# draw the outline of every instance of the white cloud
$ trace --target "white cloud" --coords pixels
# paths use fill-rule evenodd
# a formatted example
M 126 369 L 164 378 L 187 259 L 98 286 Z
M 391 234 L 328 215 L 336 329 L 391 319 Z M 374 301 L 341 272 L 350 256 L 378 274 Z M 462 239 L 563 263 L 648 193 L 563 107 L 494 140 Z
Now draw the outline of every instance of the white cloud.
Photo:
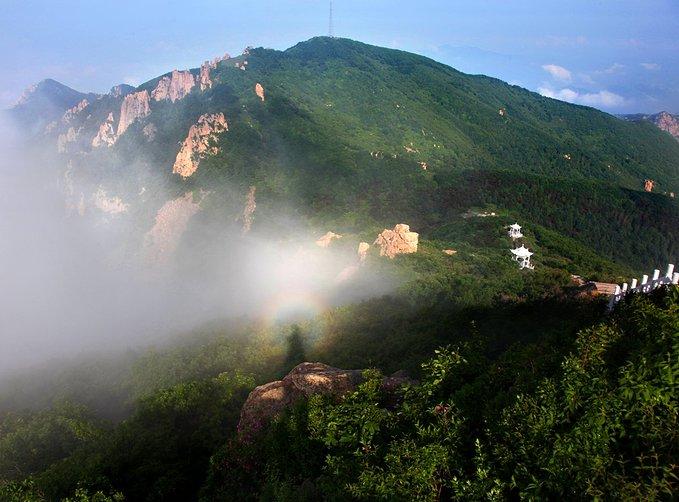
M 643 62 L 642 64 L 641 62 L 641 66 L 647 70 L 658 70 L 660 69 L 660 65 L 656 63 Z
M 549 73 L 552 77 L 558 80 L 565 81 L 570 81 L 572 77 L 571 72 L 565 68 L 561 66 L 552 64 L 542 65 L 542 69 Z
M 625 100 L 622 96 L 606 90 L 602 90 L 596 93 L 588 92 L 582 93 L 569 88 L 565 88 L 556 90 L 548 87 L 539 87 L 538 92 L 543 96 L 573 103 L 596 107 L 616 108 L 624 104 Z
M 613 74 L 625 68 L 625 65 L 616 62 L 609 67 L 603 70 L 603 73 L 608 74 Z

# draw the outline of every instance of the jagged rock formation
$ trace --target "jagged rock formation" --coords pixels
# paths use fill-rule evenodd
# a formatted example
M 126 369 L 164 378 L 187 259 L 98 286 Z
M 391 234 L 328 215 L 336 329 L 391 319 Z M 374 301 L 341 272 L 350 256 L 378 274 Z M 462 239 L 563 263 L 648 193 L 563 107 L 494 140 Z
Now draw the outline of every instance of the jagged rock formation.
M 242 218 L 242 231 L 244 235 L 249 232 L 251 228 L 253 220 L 253 216 L 256 208 L 256 198 L 255 200 L 256 186 L 250 186 L 248 193 L 246 197 L 246 203 L 243 211 Z
M 457 252 L 456 250 L 450 249 L 444 249 L 443 252 L 445 254 L 451 256 L 456 254 Z
M 230 59 L 230 55 L 227 52 L 223 57 L 218 57 L 211 61 L 205 61 L 201 66 L 199 76 L 199 82 L 201 91 L 203 91 L 211 88 L 213 84 L 211 77 L 210 72 L 217 67 L 218 63 L 225 60 Z
M 405 224 L 397 224 L 393 230 L 385 229 L 375 240 L 374 244 L 380 246 L 380 256 L 386 256 L 392 259 L 399 254 L 417 253 L 419 233 L 411 232 L 409 226 Z
M 330 231 L 328 232 L 317 240 L 316 239 L 316 244 L 320 247 L 325 248 L 329 247 L 332 241 L 340 238 L 343 236 Z
M 359 257 L 359 260 L 361 263 L 364 262 L 367 257 L 367 254 L 369 250 L 370 246 L 367 242 L 360 242 L 358 246 L 357 253 Z
M 65 153 L 67 150 L 67 145 L 76 141 L 81 129 L 76 130 L 70 126 L 66 133 L 60 134 L 57 139 L 57 149 L 59 153 Z
M 113 214 L 119 214 L 127 211 L 130 205 L 126 203 L 119 197 L 108 197 L 106 191 L 100 186 L 93 196 L 93 202 L 95 207 L 104 213 Z
M 202 200 L 194 201 L 193 192 L 187 192 L 183 196 L 165 203 L 157 212 L 154 227 L 145 235 L 145 253 L 149 261 L 156 263 L 164 263 L 171 257 L 188 225 L 189 221 L 200 209 L 200 204 Z
M 157 132 L 157 128 L 154 123 L 150 123 L 146 125 L 145 125 L 142 131 L 148 142 L 154 141 Z
M 126 95 L 121 106 L 120 118 L 118 123 L 117 136 L 122 135 L 130 125 L 140 118 L 144 118 L 150 114 L 150 101 L 148 91 L 144 90 Z
M 115 98 L 122 97 L 134 91 L 134 87 L 130 85 L 126 84 L 119 84 L 112 87 L 110 91 L 109 90 L 109 95 Z
M 644 182 L 644 190 L 647 192 L 652 192 L 655 186 L 655 181 L 650 179 L 646 179 Z
M 151 94 L 154 100 L 159 101 L 168 99 L 173 103 L 189 94 L 196 82 L 193 75 L 188 71 L 179 71 L 175 69 L 172 71 L 171 76 L 165 76 L 161 78 L 156 87 Z
M 100 125 L 97 135 L 93 138 L 92 143 L 92 147 L 97 148 L 103 145 L 112 146 L 115 142 L 117 138 L 114 128 L 114 119 L 113 114 L 114 113 L 110 112 L 107 117 L 105 121 Z
M 281 380 L 268 383 L 255 388 L 249 395 L 242 408 L 238 428 L 241 439 L 248 440 L 285 409 L 302 399 L 306 399 L 315 394 L 325 394 L 340 397 L 345 394 L 352 391 L 363 381 L 362 370 L 346 370 L 332 367 L 322 363 L 304 362 L 295 367 Z M 400 386 L 412 382 L 403 372 L 399 372 L 383 379 L 382 385 L 385 390 L 392 392 Z
M 63 116 L 61 120 L 63 124 L 69 124 L 74 117 L 89 105 L 88 99 L 83 99 L 77 104 L 71 108 L 67 109 Z
M 223 113 L 205 114 L 200 116 L 197 123 L 191 126 L 187 137 L 184 141 L 180 150 L 177 155 L 173 168 L 173 172 L 185 178 L 189 177 L 197 170 L 200 160 L 209 154 L 215 154 L 219 152 L 219 148 L 214 143 L 217 139 L 217 135 L 228 130 L 228 125 Z
M 256 94 L 261 100 L 263 103 L 265 100 L 264 89 L 262 85 L 258 82 L 255 86 L 255 92 Z
M 679 140 L 679 116 L 673 115 L 663 111 L 655 115 L 652 121 L 655 123 L 658 128 L 669 133 L 674 137 Z

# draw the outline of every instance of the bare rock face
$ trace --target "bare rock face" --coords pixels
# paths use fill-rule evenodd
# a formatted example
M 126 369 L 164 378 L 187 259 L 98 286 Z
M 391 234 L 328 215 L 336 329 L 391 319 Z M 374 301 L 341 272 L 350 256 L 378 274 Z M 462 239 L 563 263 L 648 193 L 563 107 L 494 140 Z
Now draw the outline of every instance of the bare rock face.
M 399 254 L 417 253 L 419 233 L 411 232 L 409 226 L 405 224 L 397 224 L 393 230 L 386 229 L 379 234 L 374 244 L 380 246 L 380 256 L 386 256 L 392 259 Z
M 83 99 L 77 104 L 71 108 L 66 111 L 62 117 L 61 121 L 65 124 L 69 124 L 74 117 L 87 107 L 89 103 L 87 99 Z
M 150 124 L 145 125 L 142 131 L 148 142 L 151 142 L 155 140 L 156 135 L 157 131 L 157 127 L 152 123 L 148 123 Z
M 367 254 L 369 250 L 370 246 L 367 242 L 360 242 L 358 246 L 357 252 L 359 259 L 360 262 L 364 262 L 367 257 Z
M 117 136 L 114 129 L 114 119 L 113 114 L 111 111 L 108 115 L 106 120 L 100 125 L 99 130 L 97 134 L 92 141 L 92 147 L 97 148 L 101 146 L 105 145 L 109 147 L 113 145 L 117 140 Z
M 200 160 L 204 158 L 209 154 L 215 154 L 219 152 L 219 148 L 214 143 L 217 139 L 217 135 L 228 130 L 228 125 L 225 117 L 223 113 L 205 114 L 200 116 L 197 123 L 190 127 L 187 137 L 184 141 L 180 150 L 177 155 L 173 168 L 173 172 L 185 178 L 189 177 L 197 170 Z
M 265 101 L 265 97 L 264 90 L 263 86 L 258 82 L 255 86 L 255 92 L 256 94 L 261 100 L 263 102 Z
M 119 98 L 124 96 L 130 93 L 134 90 L 133 86 L 126 84 L 119 84 L 114 86 L 113 86 L 109 92 L 109 95 L 115 98 Z
M 117 135 L 118 136 L 122 135 L 130 125 L 140 118 L 144 118 L 150 114 L 150 100 L 148 91 L 144 90 L 126 95 L 121 106 L 120 119 L 118 124 Z
M 329 247 L 332 241 L 340 238 L 343 236 L 330 231 L 328 232 L 317 240 L 316 239 L 316 244 L 320 247 L 325 248 Z
M 658 128 L 671 134 L 675 138 L 679 140 L 679 116 L 674 116 L 667 112 L 663 111 L 654 116 L 653 122 L 655 123 Z
M 246 197 L 246 203 L 243 211 L 242 218 L 242 230 L 243 234 L 247 234 L 250 230 L 252 225 L 253 220 L 253 216 L 256 209 L 256 198 L 255 200 L 256 186 L 251 186 Z
M 154 100 L 159 101 L 168 99 L 173 103 L 189 94 L 196 82 L 193 75 L 188 71 L 179 71 L 175 69 L 170 76 L 165 76 L 161 78 L 156 87 L 151 94 Z
M 644 190 L 647 192 L 652 192 L 655 186 L 655 181 L 650 179 L 646 179 L 644 182 Z
M 228 53 L 223 56 L 215 58 L 211 61 L 206 61 L 201 65 L 199 77 L 199 82 L 201 91 L 203 91 L 211 88 L 213 84 L 210 74 L 212 70 L 216 68 L 219 62 L 230 59 L 230 55 Z
M 57 149 L 59 153 L 65 153 L 68 149 L 68 144 L 75 142 L 79 134 L 81 129 L 76 130 L 70 126 L 66 133 L 60 134 L 57 139 Z
M 193 192 L 187 192 L 183 196 L 165 203 L 157 212 L 154 227 L 145 235 L 145 249 L 147 258 L 154 263 L 164 263 L 172 256 L 190 220 L 200 209 L 200 201 L 194 201 Z
M 456 250 L 452 249 L 446 249 L 442 250 L 444 254 L 451 256 L 455 255 L 457 252 Z
M 93 203 L 96 208 L 105 213 L 113 215 L 123 213 L 127 211 L 129 207 L 120 197 L 108 197 L 106 191 L 100 186 L 93 196 Z
M 242 439 L 249 439 L 273 419 L 280 415 L 285 409 L 301 399 L 306 399 L 316 394 L 323 394 L 340 397 L 352 391 L 363 381 L 362 370 L 346 370 L 332 367 L 322 363 L 304 362 L 295 367 L 281 380 L 268 383 L 255 388 L 249 395 L 242 408 L 238 428 Z M 382 385 L 384 389 L 391 391 L 404 384 L 412 382 L 409 378 L 403 374 L 399 373 L 383 379 Z

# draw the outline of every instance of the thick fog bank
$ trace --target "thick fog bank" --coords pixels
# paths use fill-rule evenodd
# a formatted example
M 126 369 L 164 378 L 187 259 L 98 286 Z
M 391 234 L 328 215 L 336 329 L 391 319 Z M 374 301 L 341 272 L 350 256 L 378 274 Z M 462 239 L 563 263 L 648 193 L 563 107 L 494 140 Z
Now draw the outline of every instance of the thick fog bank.
M 314 246 L 317 235 L 291 222 L 285 232 L 290 238 L 280 240 L 280 232 L 269 240 L 266 232 L 230 233 L 223 222 L 198 218 L 190 224 L 199 225 L 201 238 L 183 243 L 176 257 L 165 265 L 151 261 L 139 250 L 144 236 L 132 214 L 83 216 L 65 208 L 63 159 L 19 145 L 5 124 L 0 132 L 2 139 L 0 164 L 0 378 L 11 373 L 27 371 L 46 362 L 93 352 L 113 352 L 157 342 L 212 319 L 245 315 L 274 319 L 297 312 L 313 315 L 332 305 L 383 293 L 390 288 L 389 281 L 373 276 L 366 267 L 359 269 L 354 245 L 337 249 Z

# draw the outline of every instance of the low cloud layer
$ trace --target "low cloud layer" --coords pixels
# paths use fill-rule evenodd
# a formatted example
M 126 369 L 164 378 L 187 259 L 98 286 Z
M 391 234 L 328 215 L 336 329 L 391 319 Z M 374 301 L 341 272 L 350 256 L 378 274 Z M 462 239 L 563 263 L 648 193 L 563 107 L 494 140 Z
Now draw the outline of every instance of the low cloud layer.
M 625 100 L 622 96 L 606 90 L 602 90 L 597 92 L 579 92 L 570 88 L 555 89 L 548 87 L 539 87 L 538 92 L 543 96 L 572 103 L 595 107 L 612 108 L 620 107 L 625 104 Z

